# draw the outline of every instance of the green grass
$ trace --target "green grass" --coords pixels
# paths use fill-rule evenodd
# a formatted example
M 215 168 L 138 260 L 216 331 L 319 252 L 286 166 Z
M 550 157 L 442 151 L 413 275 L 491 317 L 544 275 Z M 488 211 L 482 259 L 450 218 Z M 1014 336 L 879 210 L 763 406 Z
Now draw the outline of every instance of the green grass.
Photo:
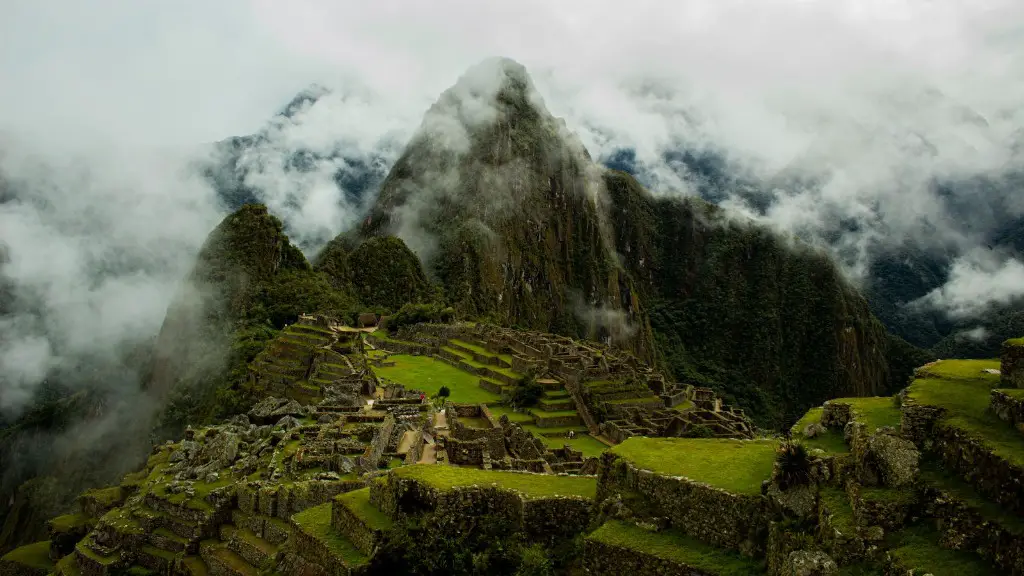
M 370 488 L 365 488 L 338 495 L 335 499 L 335 505 L 342 505 L 349 510 L 367 526 L 373 530 L 382 531 L 386 531 L 391 528 L 393 523 L 391 519 L 377 508 L 371 504 L 369 500 L 370 494 Z
M 331 553 L 341 558 L 348 566 L 352 566 L 366 563 L 369 559 L 340 533 L 331 527 L 331 503 L 326 503 L 293 515 L 292 519 L 301 530 L 310 536 L 320 541 L 329 549 Z
M 575 410 L 545 411 L 537 409 L 532 411 L 532 414 L 539 419 L 546 419 L 559 418 L 573 416 L 577 416 L 580 414 Z
M 87 515 L 80 513 L 76 513 L 59 516 L 48 521 L 48 524 L 52 527 L 55 532 L 67 532 L 80 527 L 84 527 L 88 525 L 90 519 Z
M 851 537 L 855 533 L 856 524 L 849 498 L 845 490 L 833 487 L 826 487 L 821 490 L 820 495 L 821 500 L 828 510 L 831 515 L 831 524 L 843 534 Z
M 400 468 L 390 472 L 400 477 L 414 479 L 440 490 L 444 490 L 475 485 L 482 486 L 495 485 L 500 488 L 519 491 L 525 498 L 541 498 L 559 495 L 592 498 L 596 497 L 596 480 L 592 478 L 548 475 L 431 465 L 413 465 Z
M 489 409 L 493 416 L 498 420 L 503 415 L 507 415 L 510 421 L 514 423 L 532 423 L 534 418 L 527 412 L 515 412 L 509 407 L 501 405 L 490 405 Z
M 570 431 L 573 431 L 579 433 L 587 433 L 587 427 L 580 425 L 556 427 L 540 427 L 534 424 L 522 424 L 521 427 L 525 430 L 537 436 L 554 435 L 563 436 Z
M 63 576 L 80 576 L 81 573 L 78 567 L 78 564 L 74 554 L 69 554 L 58 560 L 56 567 L 56 574 Z
M 909 386 L 909 397 L 920 404 L 945 408 L 947 412 L 941 423 L 964 431 L 980 441 L 997 455 L 1018 466 L 1024 466 L 1024 436 L 988 412 L 991 390 L 999 386 L 999 376 L 980 372 L 985 368 L 998 368 L 999 362 L 995 360 L 948 360 L 939 362 L 918 374 L 918 378 Z
M 565 445 L 569 445 L 574 449 L 582 452 L 584 457 L 595 457 L 599 456 L 609 449 L 610 447 L 589 435 L 590 434 L 582 433 L 571 439 L 564 437 L 550 438 L 543 436 L 538 436 L 544 444 L 550 448 L 561 448 Z
M 1020 337 L 1022 338 L 1017 338 L 1009 339 L 1004 342 L 1004 345 L 1009 346 L 1019 346 L 1024 347 L 1024 337 Z
M 1015 535 L 1024 536 L 1024 519 L 1006 511 L 1003 507 L 991 502 L 980 495 L 966 482 L 959 477 L 946 471 L 939 463 L 932 461 L 924 461 L 920 469 L 920 478 L 926 483 L 950 494 L 958 500 L 963 502 L 981 515 L 985 519 L 1006 529 Z
M 791 429 L 791 437 L 810 449 L 820 449 L 830 454 L 840 454 L 849 452 L 849 447 L 846 443 L 841 431 L 829 428 L 813 438 L 808 438 L 803 435 L 804 428 L 812 423 L 820 423 L 824 407 L 817 407 L 809 410 Z
M 1013 388 L 1011 389 L 999 389 L 999 391 L 1015 399 L 1020 400 L 1024 400 L 1024 388 Z
M 654 532 L 642 529 L 633 524 L 620 521 L 608 521 L 586 538 L 608 545 L 623 548 L 681 564 L 694 569 L 719 576 L 747 576 L 765 573 L 762 565 L 742 556 L 712 547 L 673 530 Z
M 908 488 L 866 487 L 860 488 L 860 496 L 862 500 L 873 502 L 880 502 L 892 504 L 903 504 L 908 505 L 917 501 L 917 493 L 914 489 Z
M 997 573 L 970 552 L 950 550 L 939 547 L 937 534 L 925 524 L 903 530 L 893 535 L 893 547 L 890 553 L 900 560 L 906 568 L 918 570 L 921 574 L 930 573 L 936 576 L 986 576 Z
M 454 339 L 449 341 L 462 347 L 473 351 L 479 354 L 491 357 L 496 357 L 511 364 L 512 360 L 512 356 L 509 354 L 498 354 L 487 351 L 486 349 L 480 346 L 472 344 L 462 340 Z
M 2 557 L 2 560 L 16 563 L 30 567 L 50 571 L 54 568 L 54 564 L 49 557 L 49 552 L 50 544 L 49 540 L 45 540 L 17 548 L 11 551 Z
M 637 397 L 605 401 L 607 404 L 620 405 L 649 402 L 661 402 L 660 398 L 656 396 L 639 396 Z
M 124 494 L 121 486 L 114 486 L 110 487 L 90 490 L 84 493 L 83 496 L 95 499 L 99 503 L 105 507 L 109 507 L 117 504 L 122 501 Z
M 421 390 L 430 396 L 435 396 L 442 386 L 447 386 L 451 393 L 449 400 L 455 403 L 490 403 L 499 401 L 500 397 L 479 387 L 479 377 L 454 367 L 443 361 L 426 356 L 416 356 L 396 354 L 389 359 L 395 362 L 394 367 L 373 367 L 372 370 L 380 377 L 384 377 L 404 385 L 409 389 Z
M 852 406 L 854 420 L 865 425 L 868 433 L 870 434 L 885 426 L 895 427 L 898 431 L 900 427 L 901 412 L 893 397 L 863 397 L 859 398 L 842 398 L 834 400 L 834 402 L 848 404 Z
M 745 441 L 724 439 L 652 438 L 632 437 L 611 449 L 613 453 L 633 463 L 636 467 L 671 476 L 681 476 L 738 494 L 760 495 L 762 481 L 770 477 L 776 457 L 777 442 L 770 440 Z

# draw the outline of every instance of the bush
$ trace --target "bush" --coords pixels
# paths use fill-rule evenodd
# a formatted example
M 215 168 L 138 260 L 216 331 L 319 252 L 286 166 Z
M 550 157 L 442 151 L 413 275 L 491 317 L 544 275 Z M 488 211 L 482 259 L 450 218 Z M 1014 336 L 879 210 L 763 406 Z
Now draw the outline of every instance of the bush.
M 437 396 L 441 398 L 448 398 L 450 395 L 450 389 L 446 386 L 441 386 L 439 390 L 438 391 Z
M 531 374 L 526 376 L 521 383 L 514 391 L 511 399 L 514 404 L 518 406 L 528 407 L 536 405 L 542 396 L 544 392 L 543 386 L 539 384 L 534 376 Z
M 784 443 L 779 448 L 778 461 L 778 475 L 777 479 L 781 490 L 786 490 L 791 487 L 809 484 L 811 480 L 811 462 L 809 454 L 805 446 L 798 443 Z
M 393 333 L 402 327 L 422 323 L 451 323 L 455 317 L 455 310 L 432 302 L 431 304 L 406 304 L 395 314 L 387 319 L 386 327 L 388 331 Z

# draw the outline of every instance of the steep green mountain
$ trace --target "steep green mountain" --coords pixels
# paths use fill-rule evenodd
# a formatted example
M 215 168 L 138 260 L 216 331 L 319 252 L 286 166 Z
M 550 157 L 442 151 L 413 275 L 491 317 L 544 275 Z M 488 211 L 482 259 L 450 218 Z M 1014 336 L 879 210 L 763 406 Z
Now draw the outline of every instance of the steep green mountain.
M 349 291 L 336 289 L 325 274 L 313 270 L 301 252 L 291 244 L 282 230 L 282 223 L 261 205 L 246 205 L 228 217 L 212 232 L 198 255 L 196 265 L 171 306 L 157 341 L 153 370 L 147 388 L 159 405 L 164 397 L 171 400 L 161 417 L 161 435 L 172 434 L 188 423 L 206 421 L 245 409 L 254 400 L 243 395 L 242 386 L 247 376 L 246 366 L 276 332 L 307 310 L 344 315 L 353 309 L 355 300 Z
M 444 287 L 446 298 L 463 314 L 527 328 L 619 341 L 645 358 L 653 357 L 653 339 L 635 295 L 632 282 L 618 261 L 601 192 L 600 172 L 578 140 L 557 120 L 548 113 L 523 66 L 509 60 L 496 59 L 475 66 L 427 112 L 424 122 L 382 185 L 380 194 L 361 230 L 365 237 L 395 233 L 417 252 Z
M 365 236 L 396 234 L 413 247 L 443 286 L 448 299 L 464 315 L 570 335 L 614 340 L 669 369 L 677 379 L 711 386 L 748 410 L 764 425 L 778 428 L 792 422 L 810 406 L 836 395 L 877 395 L 910 373 L 889 373 L 890 340 L 883 326 L 872 316 L 863 298 L 846 282 L 828 257 L 753 225 L 735 222 L 707 203 L 655 199 L 626 174 L 599 168 L 574 136 L 546 110 L 523 67 L 509 60 L 491 60 L 476 66 L 440 97 L 384 182 L 376 204 L 360 231 Z

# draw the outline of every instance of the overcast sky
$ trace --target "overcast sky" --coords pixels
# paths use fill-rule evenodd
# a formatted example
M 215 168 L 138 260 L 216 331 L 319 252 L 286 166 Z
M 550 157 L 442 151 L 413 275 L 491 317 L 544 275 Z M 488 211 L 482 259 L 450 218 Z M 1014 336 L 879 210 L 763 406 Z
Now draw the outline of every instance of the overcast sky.
M 20 132 L 98 134 L 121 142 L 184 143 L 208 141 L 253 131 L 297 90 L 312 82 L 333 86 L 362 82 L 378 91 L 396 111 L 414 117 L 470 64 L 493 54 L 522 60 L 537 76 L 553 71 L 558 89 L 546 87 L 557 112 L 633 115 L 622 107 L 614 84 L 640 76 L 659 76 L 676 88 L 686 86 L 713 101 L 729 93 L 732 125 L 721 126 L 722 135 L 759 150 L 780 121 L 747 100 L 795 97 L 816 108 L 829 93 L 857 85 L 863 89 L 929 80 L 976 108 L 997 107 L 1022 96 L 1021 79 L 1006 76 L 1020 69 L 1021 2 L 1010 0 L 757 0 L 636 1 L 631 2 L 522 0 L 481 2 L 470 0 L 403 1 L 257 0 L 4 0 L 0 5 L 0 126 Z M 651 138 L 661 137 L 657 126 L 646 126 Z

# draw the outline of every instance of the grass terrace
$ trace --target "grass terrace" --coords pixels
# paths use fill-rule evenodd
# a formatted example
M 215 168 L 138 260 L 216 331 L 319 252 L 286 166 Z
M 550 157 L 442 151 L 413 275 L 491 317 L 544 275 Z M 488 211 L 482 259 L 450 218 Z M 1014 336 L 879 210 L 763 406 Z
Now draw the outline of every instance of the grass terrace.
M 489 409 L 493 416 L 498 420 L 503 415 L 507 415 L 510 421 L 514 423 L 525 424 L 529 424 L 533 422 L 533 418 L 527 411 L 517 412 L 513 411 L 510 407 L 502 405 L 490 405 Z
M 988 411 L 991 390 L 999 386 L 1000 375 L 981 372 L 987 368 L 999 368 L 999 360 L 943 360 L 920 370 L 909 388 L 909 398 L 923 405 L 943 407 L 947 412 L 941 423 L 966 431 L 982 442 L 997 455 L 1019 466 L 1024 466 L 1024 437 Z
M 932 461 L 926 461 L 921 464 L 920 477 L 926 483 L 948 493 L 958 500 L 963 502 L 987 520 L 1004 528 L 1018 536 L 1024 536 L 1024 518 L 1007 512 L 1004 508 L 979 495 L 974 488 L 957 476 L 948 472 L 939 463 Z
M 864 397 L 860 398 L 839 398 L 835 401 L 852 405 L 854 420 L 864 424 L 869 434 L 873 433 L 882 427 L 889 426 L 899 429 L 901 424 L 901 413 L 894 397 Z
M 757 440 L 662 438 L 631 437 L 611 449 L 614 454 L 629 461 L 638 468 L 669 476 L 681 476 L 737 494 L 759 495 L 762 481 L 770 478 L 775 460 L 778 443 L 772 440 Z
M 494 365 L 482 363 L 474 359 L 470 354 L 449 346 L 445 346 L 441 348 L 450 353 L 455 355 L 467 364 L 476 368 L 487 368 L 497 373 L 500 373 L 515 379 L 521 379 L 522 375 L 510 369 Z M 457 343 L 460 341 L 452 341 Z
M 370 488 L 363 488 L 351 492 L 345 493 L 335 497 L 335 503 L 342 505 L 350 511 L 370 528 L 374 530 L 385 531 L 389 530 L 393 523 L 391 519 L 376 507 L 370 503 L 369 497 L 370 493 Z
M 390 473 L 399 477 L 414 479 L 439 490 L 446 490 L 463 487 L 495 485 L 500 488 L 517 491 L 527 498 L 542 498 L 556 496 L 578 496 L 592 499 L 596 497 L 596 479 L 584 477 L 563 476 L 487 470 L 449 466 L 423 465 L 413 465 L 395 469 Z
M 50 542 L 47 540 L 23 546 L 15 549 L 3 556 L 0 560 L 15 563 L 42 570 L 53 571 L 54 564 L 49 557 Z
M 331 502 L 313 507 L 292 516 L 292 520 L 298 528 L 308 535 L 324 544 L 326 548 L 339 557 L 349 566 L 367 563 L 368 558 L 341 534 L 331 527 Z
M 855 531 L 856 527 L 856 523 L 852 508 L 846 491 L 842 489 L 834 487 L 826 487 L 821 490 L 820 495 L 821 501 L 830 513 L 832 526 L 843 534 L 848 535 L 852 535 Z
M 820 422 L 823 411 L 821 406 L 810 409 L 791 429 L 791 434 L 793 439 L 798 441 L 810 449 L 819 449 L 831 454 L 849 453 L 849 447 L 845 441 L 841 431 L 829 428 L 822 433 L 812 438 L 808 438 L 803 435 L 803 431 L 810 423 Z
M 993 568 L 968 551 L 958 551 L 941 548 L 938 543 L 938 534 L 925 524 L 903 530 L 891 536 L 893 545 L 891 552 L 906 568 L 915 570 L 915 574 L 932 574 L 936 576 L 989 576 L 996 573 Z
M 496 357 L 510 364 L 512 361 L 512 356 L 509 354 L 499 354 L 488 352 L 485 348 L 462 340 L 454 339 L 449 341 L 471 351 L 475 352 L 475 353 L 491 357 Z
M 612 520 L 606 523 L 587 537 L 590 540 L 652 556 L 684 565 L 702 572 L 719 576 L 748 576 L 766 573 L 762 565 L 748 558 L 713 547 L 673 530 L 656 532 L 645 530 L 632 523 Z
M 575 438 L 570 439 L 563 436 L 550 438 L 545 436 L 538 435 L 542 442 L 551 449 L 561 448 L 565 445 L 568 445 L 574 449 L 582 452 L 584 457 L 597 457 L 604 453 L 610 447 L 584 432 L 580 432 Z
M 999 389 L 1000 392 L 1004 393 L 1012 398 L 1020 400 L 1024 400 L 1024 388 L 1013 388 L 1007 389 Z
M 449 400 L 454 403 L 494 403 L 499 401 L 500 397 L 479 387 L 479 376 L 460 370 L 441 360 L 426 356 L 417 356 L 396 354 L 388 358 L 396 364 L 391 367 L 372 367 L 373 371 L 380 377 L 384 377 L 404 385 L 408 389 L 422 390 L 430 396 L 435 396 L 442 386 L 447 386 L 451 393 Z

